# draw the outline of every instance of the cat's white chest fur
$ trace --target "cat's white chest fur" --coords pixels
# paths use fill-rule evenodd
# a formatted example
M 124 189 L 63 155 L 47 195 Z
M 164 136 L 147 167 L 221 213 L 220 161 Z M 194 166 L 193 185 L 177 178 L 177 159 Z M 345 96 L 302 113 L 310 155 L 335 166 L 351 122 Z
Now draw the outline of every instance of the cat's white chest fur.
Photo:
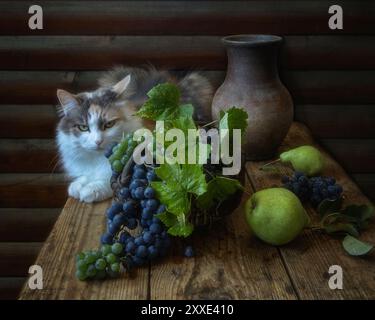
M 68 189 L 69 196 L 73 197 L 85 202 L 91 202 L 104 200 L 112 196 L 113 192 L 110 186 L 111 168 L 109 162 L 105 157 L 102 150 L 97 151 L 84 149 L 80 145 L 76 143 L 68 136 L 62 132 L 57 132 L 57 141 L 62 162 L 65 170 L 69 177 L 73 179 L 73 180 Z

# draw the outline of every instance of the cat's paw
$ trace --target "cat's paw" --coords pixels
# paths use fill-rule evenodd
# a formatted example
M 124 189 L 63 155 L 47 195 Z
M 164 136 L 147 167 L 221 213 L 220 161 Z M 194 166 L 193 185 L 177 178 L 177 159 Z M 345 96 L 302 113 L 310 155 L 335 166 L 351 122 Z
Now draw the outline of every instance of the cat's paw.
M 104 183 L 104 182 L 99 181 L 97 182 L 93 182 L 89 183 L 81 189 L 80 193 L 80 197 L 79 199 L 83 202 L 90 203 L 95 202 L 102 201 L 111 197 L 112 197 L 113 193 L 113 192 L 108 183 Z
M 68 192 L 69 196 L 78 199 L 80 199 L 80 190 L 82 189 L 83 185 L 78 181 L 74 181 L 69 185 L 68 190 Z

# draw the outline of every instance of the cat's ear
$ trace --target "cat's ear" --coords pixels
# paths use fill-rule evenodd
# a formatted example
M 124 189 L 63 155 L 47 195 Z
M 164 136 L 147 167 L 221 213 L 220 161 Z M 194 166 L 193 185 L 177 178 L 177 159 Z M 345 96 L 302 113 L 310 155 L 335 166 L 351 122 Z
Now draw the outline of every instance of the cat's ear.
M 79 106 L 79 102 L 78 101 L 74 95 L 64 90 L 60 89 L 57 90 L 57 95 L 59 102 L 60 102 L 63 113 L 66 115 L 70 112 L 69 111 Z
M 118 96 L 120 96 L 126 90 L 129 85 L 131 80 L 131 76 L 129 75 L 127 75 L 127 76 L 113 86 L 112 89 L 117 95 Z

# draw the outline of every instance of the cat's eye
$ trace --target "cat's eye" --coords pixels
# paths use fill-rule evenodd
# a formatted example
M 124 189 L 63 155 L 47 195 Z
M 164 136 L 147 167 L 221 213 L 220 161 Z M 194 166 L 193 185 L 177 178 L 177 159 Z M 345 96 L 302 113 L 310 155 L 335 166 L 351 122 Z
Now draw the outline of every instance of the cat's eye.
M 80 131 L 84 132 L 89 131 L 89 127 L 86 125 L 77 125 L 77 127 Z
M 108 122 L 104 124 L 104 128 L 107 129 L 108 129 L 114 126 L 116 122 L 116 120 L 111 120 L 113 121 L 108 121 Z

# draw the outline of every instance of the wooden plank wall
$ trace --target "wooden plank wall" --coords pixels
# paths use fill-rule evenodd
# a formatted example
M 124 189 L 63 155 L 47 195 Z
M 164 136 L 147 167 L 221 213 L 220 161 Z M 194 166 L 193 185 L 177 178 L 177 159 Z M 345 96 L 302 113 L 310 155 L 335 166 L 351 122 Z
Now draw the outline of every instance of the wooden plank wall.
M 95 87 L 96 78 L 100 72 L 117 64 L 137 64 L 151 63 L 159 67 L 181 70 L 202 69 L 216 86 L 221 85 L 226 65 L 226 55 L 219 39 L 224 35 L 243 33 L 262 33 L 283 35 L 285 39 L 280 58 L 281 76 L 294 97 L 296 120 L 306 123 L 321 142 L 353 176 L 368 195 L 375 198 L 375 76 L 375 1 L 281 1 L 277 0 L 239 1 L 37 1 L 44 11 L 44 29 L 32 31 L 28 28 L 28 8 L 34 1 L 0 1 L 0 245 L 0 259 L 7 262 L 0 267 L 0 298 L 14 298 L 27 271 L 66 199 L 65 182 L 58 167 L 55 146 L 53 140 L 57 118 L 55 112 L 56 88 L 65 88 L 74 92 Z M 344 30 L 331 31 L 328 27 L 328 6 L 339 3 L 344 9 Z

